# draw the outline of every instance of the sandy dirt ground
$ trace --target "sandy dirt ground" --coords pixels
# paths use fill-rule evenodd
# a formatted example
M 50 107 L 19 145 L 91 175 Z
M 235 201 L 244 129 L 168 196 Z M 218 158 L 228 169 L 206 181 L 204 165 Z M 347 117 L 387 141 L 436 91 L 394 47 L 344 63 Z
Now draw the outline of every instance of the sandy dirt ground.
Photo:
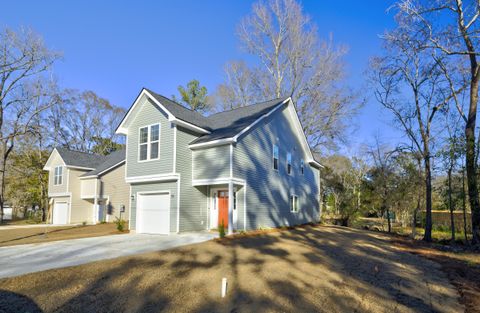
M 398 236 L 392 238 L 392 242 L 403 251 L 405 251 L 416 254 L 440 264 L 443 272 L 447 274 L 451 282 L 457 289 L 461 296 L 461 302 L 465 305 L 466 313 L 475 313 L 480 312 L 480 254 L 478 248 L 466 246 L 447 246 L 435 244 L 429 244 L 416 240 L 414 241 L 408 238 Z
M 464 308 L 459 302 L 459 295 L 437 263 L 399 249 L 383 234 L 337 227 L 308 226 L 301 228 L 219 241 L 212 241 L 170 250 L 92 263 L 80 266 L 48 271 L 0 280 L 0 311 L 11 312 L 133 312 L 329 312 L 463 312 Z M 221 281 L 224 276 L 228 279 L 227 297 L 221 299 Z
M 109 223 L 107 224 L 70 226 L 46 227 L 35 227 L 33 228 L 29 227 L 10 229 L 0 229 L 0 247 L 5 246 L 9 246 L 21 244 L 39 243 L 53 241 L 80 238 L 93 237 L 117 234 L 121 234 L 116 229 L 115 224 Z

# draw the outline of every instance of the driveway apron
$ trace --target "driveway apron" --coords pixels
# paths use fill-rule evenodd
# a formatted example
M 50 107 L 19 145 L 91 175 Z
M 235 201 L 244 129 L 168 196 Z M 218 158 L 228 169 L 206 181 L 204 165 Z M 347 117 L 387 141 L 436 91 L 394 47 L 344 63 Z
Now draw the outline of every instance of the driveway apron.
M 36 244 L 30 244 L 4 247 L 0 247 L 0 278 L 11 277 L 41 271 L 83 264 L 96 261 L 149 252 L 169 249 L 185 245 L 198 243 L 210 240 L 216 237 L 215 234 L 204 232 L 199 232 L 195 233 L 188 233 L 165 235 L 131 234 L 96 237 L 67 240 L 58 241 Z

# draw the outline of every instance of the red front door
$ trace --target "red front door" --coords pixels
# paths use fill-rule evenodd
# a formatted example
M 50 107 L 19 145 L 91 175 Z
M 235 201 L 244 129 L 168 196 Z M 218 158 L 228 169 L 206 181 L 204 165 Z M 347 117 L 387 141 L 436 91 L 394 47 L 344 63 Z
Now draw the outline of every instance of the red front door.
M 229 227 L 228 226 L 228 191 L 219 191 L 218 194 L 218 226 L 222 225 L 222 220 L 225 228 Z

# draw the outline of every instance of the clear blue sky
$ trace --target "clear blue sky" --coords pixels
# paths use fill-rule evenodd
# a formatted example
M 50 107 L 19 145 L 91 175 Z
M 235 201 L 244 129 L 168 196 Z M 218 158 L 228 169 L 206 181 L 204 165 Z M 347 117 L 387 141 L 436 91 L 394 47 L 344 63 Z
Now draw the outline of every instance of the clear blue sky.
M 245 57 L 235 35 L 235 28 L 241 18 L 249 13 L 253 1 L 178 0 L 174 1 L 78 1 L 32 1 L 6 1 L 0 12 L 0 25 L 16 28 L 22 25 L 31 27 L 43 36 L 49 47 L 63 52 L 64 59 L 55 66 L 55 73 L 63 87 L 91 90 L 120 106 L 128 108 L 143 85 L 167 96 L 175 95 L 177 86 L 196 78 L 212 92 L 223 79 L 223 65 L 229 60 Z M 345 44 L 350 48 L 346 58 L 349 84 L 355 88 L 365 87 L 363 74 L 371 56 L 379 53 L 380 41 L 377 36 L 393 26 L 393 14 L 386 11 L 393 1 L 378 0 L 366 1 L 348 1 L 302 1 L 305 12 L 311 16 L 318 26 L 320 36 L 325 38 L 331 33 L 337 43 Z M 387 141 L 397 141 L 398 133 L 389 126 L 391 118 L 374 100 L 367 88 L 364 93 L 370 99 L 356 121 L 357 127 L 352 138 L 352 146 L 370 140 L 377 132 Z

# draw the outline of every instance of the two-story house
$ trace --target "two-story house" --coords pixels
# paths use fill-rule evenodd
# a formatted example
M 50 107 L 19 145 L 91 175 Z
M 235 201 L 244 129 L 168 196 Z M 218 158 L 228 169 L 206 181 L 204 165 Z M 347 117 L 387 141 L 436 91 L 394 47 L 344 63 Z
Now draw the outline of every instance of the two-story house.
M 130 186 L 130 229 L 140 233 L 167 233 L 216 229 L 222 222 L 230 234 L 235 230 L 249 230 L 264 227 L 277 227 L 318 221 L 320 216 L 320 165 L 313 157 L 291 98 L 283 98 L 247 106 L 205 117 L 145 88 L 143 88 L 117 129 L 117 133 L 126 135 L 126 181 Z
M 69 150 L 65 148 L 57 147 L 52 152 L 43 169 L 49 172 L 49 178 L 48 193 L 51 210 L 51 223 L 61 225 L 65 224 L 86 223 L 93 224 L 103 221 L 112 221 L 116 218 L 128 220 L 129 215 L 130 191 L 129 186 L 125 181 L 125 150 L 116 151 L 106 156 Z

